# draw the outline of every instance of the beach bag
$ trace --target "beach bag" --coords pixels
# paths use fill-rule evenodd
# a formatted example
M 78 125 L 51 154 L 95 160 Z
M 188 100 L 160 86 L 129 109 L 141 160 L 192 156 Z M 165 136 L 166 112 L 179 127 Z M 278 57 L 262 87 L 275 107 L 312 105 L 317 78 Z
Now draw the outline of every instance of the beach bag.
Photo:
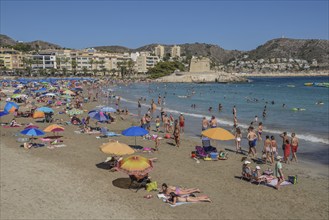
M 288 176 L 288 181 L 292 183 L 293 184 L 297 184 L 297 178 L 298 180 L 297 175 L 293 175 L 295 176 Z
M 165 134 L 164 138 L 169 139 L 171 138 L 171 135 L 169 134 Z
M 155 192 L 158 188 L 157 183 L 156 181 L 153 181 L 147 184 L 146 185 L 146 190 L 149 192 L 154 190 Z

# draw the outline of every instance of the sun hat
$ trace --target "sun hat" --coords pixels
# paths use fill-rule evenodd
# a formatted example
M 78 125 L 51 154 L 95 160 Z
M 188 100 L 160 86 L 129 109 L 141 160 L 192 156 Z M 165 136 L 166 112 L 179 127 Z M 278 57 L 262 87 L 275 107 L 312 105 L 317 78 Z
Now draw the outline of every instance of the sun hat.
M 251 162 L 246 160 L 244 163 L 245 164 L 250 164 Z
M 256 169 L 258 170 L 262 169 L 258 166 L 256 166 Z

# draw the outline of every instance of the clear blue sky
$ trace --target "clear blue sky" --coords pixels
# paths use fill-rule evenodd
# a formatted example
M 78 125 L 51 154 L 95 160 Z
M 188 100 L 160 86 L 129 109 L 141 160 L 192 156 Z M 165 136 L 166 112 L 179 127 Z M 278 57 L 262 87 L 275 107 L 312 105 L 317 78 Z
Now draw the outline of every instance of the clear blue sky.
M 253 49 L 271 39 L 283 36 L 290 38 L 309 39 L 328 39 L 328 0 L 294 1 L 269 1 L 265 0 L 255 1 L 163 1 L 112 1 L 108 0 L 98 1 L 94 0 L 86 1 L 49 1 L 45 0 L 35 1 L 1 0 L 1 34 L 5 34 L 15 39 L 24 41 L 43 40 L 55 43 L 65 47 L 76 48 L 82 48 L 101 45 L 120 45 L 135 48 L 152 43 L 170 44 L 191 43 L 195 42 L 216 44 L 226 49 L 248 50 Z

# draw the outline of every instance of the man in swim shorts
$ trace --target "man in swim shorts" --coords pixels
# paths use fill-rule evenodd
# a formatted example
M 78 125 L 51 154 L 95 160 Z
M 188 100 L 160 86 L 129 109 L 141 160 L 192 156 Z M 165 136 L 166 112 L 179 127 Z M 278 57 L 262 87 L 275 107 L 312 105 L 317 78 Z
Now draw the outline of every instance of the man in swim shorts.
M 254 158 L 256 155 L 256 148 L 257 136 L 255 132 L 254 133 L 254 129 L 253 127 L 249 127 L 248 131 L 247 140 L 248 138 L 249 147 L 249 151 L 248 155 L 249 154 L 251 153 Z

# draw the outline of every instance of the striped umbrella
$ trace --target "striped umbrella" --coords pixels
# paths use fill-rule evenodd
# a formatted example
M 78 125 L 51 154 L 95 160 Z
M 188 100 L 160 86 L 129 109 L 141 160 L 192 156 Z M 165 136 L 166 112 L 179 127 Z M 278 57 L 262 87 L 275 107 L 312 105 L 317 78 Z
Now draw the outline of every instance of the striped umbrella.
M 41 136 L 45 134 L 45 132 L 43 132 L 43 131 L 36 128 L 27 128 L 20 132 L 21 134 L 29 136 Z

